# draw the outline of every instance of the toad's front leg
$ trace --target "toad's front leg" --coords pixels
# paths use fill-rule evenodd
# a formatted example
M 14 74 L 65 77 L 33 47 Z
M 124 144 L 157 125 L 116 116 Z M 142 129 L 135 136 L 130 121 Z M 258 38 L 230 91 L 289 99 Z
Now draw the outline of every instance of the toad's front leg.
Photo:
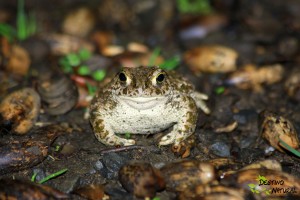
M 90 121 L 94 131 L 96 138 L 102 143 L 106 145 L 117 146 L 117 145 L 126 146 L 133 145 L 135 144 L 135 140 L 122 138 L 116 135 L 112 128 L 111 127 L 99 113 L 95 112 L 91 114 L 91 117 Z
M 162 138 L 159 143 L 159 145 L 164 145 L 173 144 L 178 145 L 184 140 L 194 133 L 197 121 L 198 114 L 197 107 L 195 102 L 191 97 L 187 96 L 183 96 L 182 99 L 182 106 L 179 110 L 177 123 L 173 126 L 173 130 Z

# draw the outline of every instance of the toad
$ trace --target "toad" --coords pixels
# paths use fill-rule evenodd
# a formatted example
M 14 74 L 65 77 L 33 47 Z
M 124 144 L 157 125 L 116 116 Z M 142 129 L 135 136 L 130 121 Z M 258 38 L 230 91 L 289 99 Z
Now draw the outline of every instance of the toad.
M 105 145 L 122 145 L 126 146 L 135 144 L 135 140 L 122 138 L 117 135 L 126 133 L 135 134 L 153 134 L 167 129 L 172 127 L 171 131 L 161 138 L 158 145 L 166 145 L 171 144 L 178 145 L 184 140 L 194 133 L 198 115 L 198 108 L 202 109 L 204 113 L 209 114 L 210 112 L 204 101 L 208 99 L 207 95 L 195 91 L 194 86 L 181 76 L 174 71 L 165 71 L 157 66 L 149 67 L 142 67 L 133 68 L 124 68 L 105 86 L 96 94 L 91 103 L 90 108 L 90 122 L 93 128 L 96 138 Z

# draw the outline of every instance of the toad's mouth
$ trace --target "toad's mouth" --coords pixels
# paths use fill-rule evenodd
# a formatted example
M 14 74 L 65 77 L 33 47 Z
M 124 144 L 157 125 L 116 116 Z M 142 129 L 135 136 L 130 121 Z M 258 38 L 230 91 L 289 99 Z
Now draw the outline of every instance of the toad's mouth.
M 120 96 L 118 97 L 120 101 L 124 102 L 129 106 L 135 109 L 139 110 L 143 110 L 150 109 L 159 105 L 165 102 L 167 98 L 165 96 L 153 97 L 134 97 Z

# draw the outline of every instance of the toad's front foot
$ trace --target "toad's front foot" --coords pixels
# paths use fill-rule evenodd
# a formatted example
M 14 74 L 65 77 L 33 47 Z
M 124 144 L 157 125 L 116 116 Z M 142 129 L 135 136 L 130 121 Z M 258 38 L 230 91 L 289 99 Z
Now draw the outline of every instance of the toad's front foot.
M 135 140 L 122 138 L 122 137 L 117 136 L 111 126 L 106 122 L 104 118 L 97 114 L 99 113 L 95 112 L 91 114 L 91 121 L 90 121 L 95 133 L 96 138 L 102 143 L 106 145 L 113 146 L 128 146 L 133 145 L 135 144 Z

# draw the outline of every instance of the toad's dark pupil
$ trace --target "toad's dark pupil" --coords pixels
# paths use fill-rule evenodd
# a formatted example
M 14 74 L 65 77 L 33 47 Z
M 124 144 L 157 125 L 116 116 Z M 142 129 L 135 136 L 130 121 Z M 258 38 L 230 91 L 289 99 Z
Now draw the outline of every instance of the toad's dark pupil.
M 126 75 L 122 72 L 119 74 L 119 79 L 120 81 L 124 81 L 124 83 L 127 79 Z
M 165 79 L 165 75 L 163 74 L 159 74 L 161 75 L 157 76 L 156 81 L 160 83 Z

